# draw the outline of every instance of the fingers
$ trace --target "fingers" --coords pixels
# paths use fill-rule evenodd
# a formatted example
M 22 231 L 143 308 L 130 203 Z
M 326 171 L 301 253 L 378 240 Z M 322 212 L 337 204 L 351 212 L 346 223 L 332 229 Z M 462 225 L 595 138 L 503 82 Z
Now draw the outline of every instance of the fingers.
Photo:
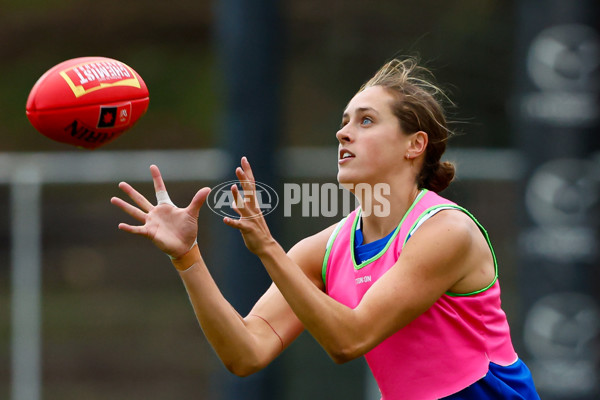
M 241 167 L 236 168 L 236 175 L 242 187 L 245 198 L 244 199 L 244 205 L 249 206 L 253 212 L 260 212 L 256 195 L 256 186 L 255 181 L 252 170 L 248 161 L 246 157 L 242 157 L 241 162 Z
M 255 218 L 261 215 L 261 211 L 259 207 L 255 187 L 255 179 L 247 157 L 242 157 L 241 166 L 236 169 L 236 173 L 241 185 L 241 190 L 237 185 L 233 185 L 231 189 L 234 197 L 234 203 L 232 207 L 239 216 L 243 219 Z M 110 202 L 138 221 L 145 225 L 148 213 L 156 207 L 145 197 L 126 182 L 121 182 L 118 187 L 125 192 L 139 208 L 136 207 L 117 197 L 111 198 Z M 156 165 L 151 165 L 150 169 L 158 205 L 167 204 L 175 206 L 170 198 L 160 171 Z M 206 187 L 199 190 L 185 210 L 191 217 L 197 217 L 200 209 L 205 202 L 211 190 L 210 188 Z M 144 226 L 134 226 L 123 223 L 119 225 L 119 229 L 132 233 L 146 235 Z M 234 219 L 230 219 L 233 227 L 236 223 Z
M 187 208 L 190 215 L 197 217 L 200 209 L 206 200 L 208 196 L 212 189 L 206 187 L 199 190 L 194 197 Z
M 255 182 L 255 179 L 249 162 L 247 158 L 248 157 L 243 156 L 241 160 L 241 165 L 244 172 L 249 181 L 254 182 Z
M 150 165 L 150 170 L 153 180 L 155 192 L 165 191 L 166 193 L 166 187 L 162 178 L 160 171 L 156 165 Z
M 130 233 L 142 236 L 147 236 L 147 228 L 144 226 L 133 226 L 125 223 L 121 223 L 118 225 L 118 229 Z
M 166 204 L 173 206 L 175 205 L 170 198 L 160 171 L 156 165 L 151 165 L 150 170 L 153 180 L 155 192 L 157 200 L 157 205 Z
M 136 190 L 132 186 L 125 182 L 121 182 L 118 186 L 124 192 L 144 211 L 149 212 L 154 206 L 147 199 Z
M 229 226 L 238 230 L 243 231 L 244 229 L 243 223 L 241 219 L 237 219 L 226 217 L 223 220 L 224 223 Z
M 241 162 L 241 167 L 236 168 L 235 172 L 244 190 L 253 190 L 255 186 L 255 181 L 253 173 L 249 163 L 246 157 L 242 157 Z
M 119 208 L 131 216 L 135 219 L 143 223 L 145 222 L 146 214 L 144 212 L 121 199 L 117 197 L 111 198 L 111 203 Z
M 157 204 L 157 206 L 162 204 L 166 204 L 171 206 L 175 206 L 175 205 L 170 198 L 166 190 L 161 190 L 156 192 Z
M 234 202 L 231 206 L 238 215 L 243 219 L 247 219 L 256 218 L 261 215 L 261 210 L 257 205 L 256 194 L 254 189 L 244 188 L 243 194 L 236 185 L 232 185 L 231 190 L 233 196 Z
M 238 187 L 235 184 L 231 186 L 231 192 L 233 196 L 233 203 L 230 207 L 239 215 L 243 218 L 244 216 L 242 212 L 245 209 L 244 198 L 239 191 Z

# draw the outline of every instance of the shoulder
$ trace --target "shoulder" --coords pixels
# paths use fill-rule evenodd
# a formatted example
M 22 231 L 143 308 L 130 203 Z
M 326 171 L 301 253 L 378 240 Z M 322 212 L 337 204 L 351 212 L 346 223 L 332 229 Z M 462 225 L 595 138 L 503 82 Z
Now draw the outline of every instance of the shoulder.
M 423 223 L 413 234 L 404 247 L 403 253 L 412 254 L 419 254 L 420 260 L 427 259 L 433 264 L 438 264 L 442 267 L 449 265 L 454 261 L 462 265 L 473 249 L 474 244 L 482 237 L 479 228 L 472 218 L 461 209 L 450 208 L 441 210 Z
M 470 215 L 458 208 L 448 208 L 441 210 L 426 220 L 413 236 L 417 240 L 426 238 L 449 241 L 456 244 L 464 244 L 474 237 L 480 234 L 479 228 Z
M 406 249 L 416 258 L 434 273 L 447 276 L 450 284 L 446 291 L 456 293 L 471 293 L 490 286 L 497 275 L 497 268 L 496 261 L 489 238 L 483 227 L 476 221 L 474 217 L 463 209 L 445 209 L 429 219 L 423 225 L 407 243 Z

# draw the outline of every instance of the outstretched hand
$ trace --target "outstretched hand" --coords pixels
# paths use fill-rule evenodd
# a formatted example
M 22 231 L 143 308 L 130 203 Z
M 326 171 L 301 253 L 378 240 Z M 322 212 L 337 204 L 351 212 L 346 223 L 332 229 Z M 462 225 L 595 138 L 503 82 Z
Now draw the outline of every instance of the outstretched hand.
M 126 182 L 121 182 L 118 187 L 129 196 L 138 207 L 136 207 L 117 197 L 110 199 L 112 203 L 143 224 L 138 226 L 120 223 L 118 227 L 123 231 L 149 238 L 161 251 L 175 258 L 184 254 L 192 247 L 196 240 L 198 229 L 198 213 L 211 190 L 207 187 L 200 189 L 186 208 L 180 208 L 174 205 L 170 199 L 158 167 L 153 164 L 150 168 L 157 199 L 157 205 L 155 206 L 141 194 Z
M 237 185 L 232 185 L 231 190 L 233 195 L 234 203 L 233 208 L 240 217 L 239 219 L 234 219 L 227 217 L 224 218 L 224 223 L 239 230 L 243 237 L 246 246 L 250 251 L 259 256 L 266 246 L 274 242 L 261 210 L 257 199 L 255 179 L 249 163 L 246 157 L 243 157 L 241 161 L 241 167 L 236 168 L 236 175 L 242 187 L 243 193 L 241 193 Z

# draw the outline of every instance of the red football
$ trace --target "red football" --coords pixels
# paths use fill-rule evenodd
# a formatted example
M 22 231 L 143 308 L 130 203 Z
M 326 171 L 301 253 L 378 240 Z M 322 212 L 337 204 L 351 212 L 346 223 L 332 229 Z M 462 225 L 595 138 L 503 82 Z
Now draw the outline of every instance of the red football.
M 145 83 L 137 72 L 127 65 L 119 61 L 103 57 L 82 57 L 65 61 L 48 70 L 34 85 L 29 95 L 26 106 L 26 114 L 30 122 L 39 132 L 53 140 L 88 149 L 95 149 L 112 141 L 134 125 L 147 110 L 149 102 L 149 93 Z

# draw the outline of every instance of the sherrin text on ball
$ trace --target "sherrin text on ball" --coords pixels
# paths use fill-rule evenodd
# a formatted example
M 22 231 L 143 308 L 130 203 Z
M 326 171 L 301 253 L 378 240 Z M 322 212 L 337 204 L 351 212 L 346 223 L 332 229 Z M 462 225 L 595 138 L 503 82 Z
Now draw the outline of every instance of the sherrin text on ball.
M 42 134 L 53 140 L 88 149 L 95 149 L 114 140 L 134 125 L 147 110 L 149 103 L 149 94 L 147 86 L 139 74 L 134 69 L 119 61 L 104 57 L 81 57 L 65 61 L 55 66 L 42 75 L 32 88 L 26 104 L 26 115 L 33 126 Z

